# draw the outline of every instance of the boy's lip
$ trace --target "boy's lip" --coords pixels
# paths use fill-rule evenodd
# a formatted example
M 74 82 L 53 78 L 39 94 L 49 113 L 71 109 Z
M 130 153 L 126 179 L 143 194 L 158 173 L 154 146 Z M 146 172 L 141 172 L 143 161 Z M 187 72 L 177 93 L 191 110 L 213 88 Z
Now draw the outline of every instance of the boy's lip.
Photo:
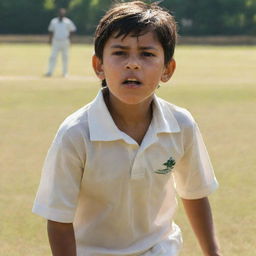
M 140 79 L 139 79 L 135 76 L 129 76 L 125 77 L 125 78 L 122 83 L 122 85 L 130 87 L 138 87 L 142 85 L 142 83 Z

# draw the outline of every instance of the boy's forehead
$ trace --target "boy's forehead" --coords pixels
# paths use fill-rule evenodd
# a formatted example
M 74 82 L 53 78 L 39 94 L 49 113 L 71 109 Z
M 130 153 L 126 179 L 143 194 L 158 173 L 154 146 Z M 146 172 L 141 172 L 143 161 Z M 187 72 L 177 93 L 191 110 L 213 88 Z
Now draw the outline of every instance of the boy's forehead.
M 126 35 L 121 35 L 117 37 L 118 33 L 117 32 L 112 34 L 109 38 L 106 44 L 107 45 L 111 45 L 116 43 L 125 44 L 123 45 L 128 44 L 128 45 L 135 42 L 140 45 L 152 45 L 150 44 L 157 45 L 161 45 L 156 35 L 153 31 L 149 31 L 142 34 L 139 34 L 137 35 L 133 33 L 130 33 Z

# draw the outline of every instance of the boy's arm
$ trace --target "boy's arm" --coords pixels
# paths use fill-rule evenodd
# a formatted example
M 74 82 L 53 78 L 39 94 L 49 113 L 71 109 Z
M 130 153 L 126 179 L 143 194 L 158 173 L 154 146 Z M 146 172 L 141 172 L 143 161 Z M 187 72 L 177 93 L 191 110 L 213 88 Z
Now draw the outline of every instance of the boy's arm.
M 61 223 L 48 220 L 47 227 L 49 240 L 53 256 L 76 256 L 76 247 L 74 231 L 72 223 Z
M 193 230 L 198 240 L 203 252 L 205 256 L 221 256 L 220 248 L 219 248 L 216 237 L 213 222 L 211 210 L 209 202 L 207 197 L 193 200 L 182 199 L 183 204 L 187 215 Z

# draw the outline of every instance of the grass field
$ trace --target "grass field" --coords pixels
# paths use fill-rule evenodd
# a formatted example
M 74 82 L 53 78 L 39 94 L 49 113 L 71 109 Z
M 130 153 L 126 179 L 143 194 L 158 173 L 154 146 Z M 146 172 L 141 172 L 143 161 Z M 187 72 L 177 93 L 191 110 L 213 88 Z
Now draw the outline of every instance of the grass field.
M 59 65 L 53 78 L 45 78 L 41 75 L 46 71 L 49 52 L 49 47 L 45 45 L 0 44 L 0 196 L 0 256 L 22 256 L 26 255 L 39 256 L 50 255 L 45 226 L 45 220 L 30 213 L 39 181 L 41 169 L 46 152 L 61 121 L 68 115 L 94 98 L 100 86 L 98 81 L 94 76 L 90 63 L 93 50 L 91 46 L 83 45 L 72 45 L 70 71 L 70 76 L 67 80 L 60 77 L 61 71 Z M 172 80 L 158 90 L 158 94 L 164 98 L 178 105 L 188 108 L 193 114 L 199 124 L 210 154 L 220 186 L 219 190 L 210 197 L 219 239 L 225 256 L 255 256 L 256 208 L 256 157 L 255 153 L 256 143 L 256 78 L 255 71 L 256 47 L 179 46 L 176 52 L 177 70 Z M 184 248 L 181 256 L 197 256 L 201 254 L 181 206 L 176 215 L 176 220 L 183 230 L 184 240 Z

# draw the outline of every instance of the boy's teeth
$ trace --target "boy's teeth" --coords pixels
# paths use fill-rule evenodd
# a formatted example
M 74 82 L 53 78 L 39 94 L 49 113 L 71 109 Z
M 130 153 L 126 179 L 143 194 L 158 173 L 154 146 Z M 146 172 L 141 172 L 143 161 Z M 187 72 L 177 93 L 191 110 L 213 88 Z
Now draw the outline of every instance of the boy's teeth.
M 140 84 L 140 82 L 138 80 L 134 79 L 128 79 L 124 82 L 127 83 L 133 83 Z

